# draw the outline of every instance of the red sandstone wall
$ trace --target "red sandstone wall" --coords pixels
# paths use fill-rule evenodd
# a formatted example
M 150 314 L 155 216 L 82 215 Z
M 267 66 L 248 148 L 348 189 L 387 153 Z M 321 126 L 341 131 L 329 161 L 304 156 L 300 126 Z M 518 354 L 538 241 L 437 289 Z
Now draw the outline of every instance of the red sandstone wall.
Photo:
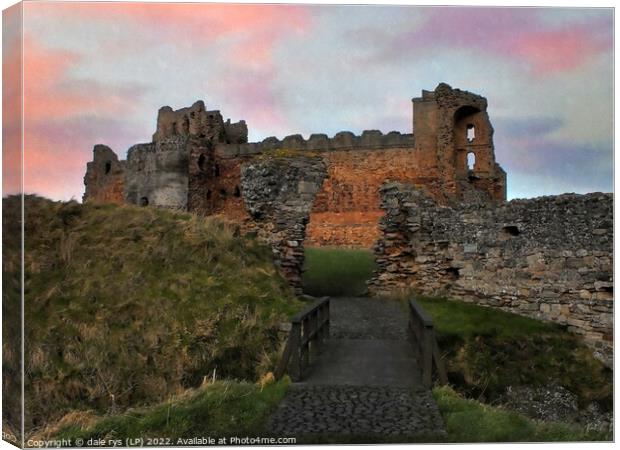
M 401 149 L 331 151 L 323 154 L 328 164 L 328 176 L 316 197 L 307 230 L 306 246 L 346 246 L 370 249 L 379 236 L 378 222 L 381 216 L 379 188 L 387 180 L 400 181 L 423 185 L 434 196 L 442 196 L 438 185 L 431 183 L 432 174 L 423 168 L 424 164 L 412 149 Z
M 121 204 L 125 204 L 124 187 L 124 161 L 119 161 L 116 154 L 108 147 L 103 145 L 96 145 L 93 150 L 94 155 L 93 160 L 87 164 L 87 171 L 84 178 L 85 188 L 85 193 L 83 197 L 83 201 L 92 201 Z
M 207 198 L 206 202 L 208 214 L 220 214 L 231 220 L 241 224 L 249 218 L 249 215 L 243 201 L 241 193 L 241 174 L 240 170 L 241 166 L 246 160 L 242 158 L 234 158 L 230 159 L 218 158 L 214 164 L 207 182 L 202 194 Z
M 381 211 L 368 211 L 362 212 L 355 211 L 351 212 L 338 212 L 312 213 L 310 222 L 307 228 L 306 246 L 340 246 L 358 248 L 370 248 L 380 235 L 380 231 L 378 227 L 379 220 L 382 215 Z

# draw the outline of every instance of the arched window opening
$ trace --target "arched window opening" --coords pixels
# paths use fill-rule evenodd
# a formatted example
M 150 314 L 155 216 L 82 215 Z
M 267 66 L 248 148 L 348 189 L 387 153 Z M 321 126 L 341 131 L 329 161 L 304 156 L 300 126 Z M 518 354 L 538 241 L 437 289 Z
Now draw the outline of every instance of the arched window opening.
M 198 159 L 198 167 L 200 171 L 204 171 L 205 170 L 206 158 L 204 154 L 201 154 Z
M 142 197 L 140 200 L 140 206 L 145 207 L 149 205 L 149 201 L 147 197 Z
M 467 141 L 470 142 L 470 143 L 474 141 L 475 137 L 475 126 L 472 124 L 468 124 L 467 127 Z
M 241 194 L 239 186 L 235 186 L 234 193 L 233 195 L 238 198 L 242 195 Z
M 220 166 L 217 164 L 215 164 L 213 169 L 214 177 L 219 177 L 220 175 Z
M 105 164 L 105 173 L 106 175 L 110 173 L 112 165 L 111 166 L 111 161 L 107 161 Z
M 476 160 L 475 154 L 473 152 L 469 152 L 467 155 L 467 164 L 468 170 L 474 170 L 474 168 Z
M 212 195 L 212 191 L 210 190 L 208 190 L 206 195 L 207 199 L 211 199 Z

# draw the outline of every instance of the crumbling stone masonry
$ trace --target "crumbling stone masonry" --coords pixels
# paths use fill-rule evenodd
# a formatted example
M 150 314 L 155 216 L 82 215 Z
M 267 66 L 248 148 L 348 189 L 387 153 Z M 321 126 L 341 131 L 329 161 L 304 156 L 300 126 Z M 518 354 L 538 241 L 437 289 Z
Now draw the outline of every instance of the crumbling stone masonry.
M 326 168 L 322 158 L 303 155 L 299 157 L 275 157 L 271 156 L 244 164 L 241 170 L 241 184 L 247 209 L 255 224 L 258 235 L 272 246 L 275 263 L 284 277 L 291 283 L 297 294 L 302 294 L 302 282 L 301 277 L 304 259 L 304 243 L 307 225 L 314 198 L 326 175 Z
M 604 362 L 611 365 L 613 350 L 613 194 L 596 193 L 584 195 L 568 194 L 513 201 L 499 205 L 475 202 L 440 205 L 419 189 L 402 183 L 387 183 L 381 188 L 382 206 L 385 212 L 380 225 L 382 235 L 375 247 L 378 269 L 369 284 L 371 292 L 378 295 L 410 290 L 425 294 L 442 295 L 566 325 L 570 331 L 580 334 Z
M 278 139 L 270 136 L 261 142 L 247 143 L 248 130 L 244 121 L 233 123 L 224 120 L 219 111 L 207 110 L 203 101 L 176 111 L 167 106 L 160 109 L 152 142 L 133 146 L 128 152 L 127 161 L 122 161 L 106 146 L 95 146 L 93 162 L 87 165 L 85 201 L 98 200 L 182 209 L 206 215 L 221 214 L 240 222 L 251 220 L 247 212 L 241 180 L 242 166 L 262 155 L 292 152 L 298 155 L 305 153 L 315 155 L 324 161 L 328 173 L 316 196 L 309 217 L 307 243 L 313 245 L 339 245 L 370 248 L 379 236 L 378 220 L 381 215 L 379 188 L 387 180 L 407 182 L 422 186 L 439 202 L 480 196 L 490 202 L 505 201 L 506 174 L 495 162 L 492 138 L 493 130 L 486 112 L 487 103 L 485 98 L 441 83 L 434 91 L 423 91 L 422 97 L 413 99 L 413 134 L 368 130 L 357 136 L 349 132 L 341 132 L 332 137 L 315 133 L 305 140 L 300 134 Z M 467 154 L 475 155 L 475 163 L 468 165 Z

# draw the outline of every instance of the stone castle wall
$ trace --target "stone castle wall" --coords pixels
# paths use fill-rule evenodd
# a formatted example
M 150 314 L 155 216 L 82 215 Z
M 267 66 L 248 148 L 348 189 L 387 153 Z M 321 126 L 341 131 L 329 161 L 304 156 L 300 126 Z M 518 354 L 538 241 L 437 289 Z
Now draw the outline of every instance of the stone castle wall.
M 569 330 L 582 335 L 587 343 L 593 347 L 600 358 L 609 363 L 612 357 L 613 333 L 613 195 L 598 193 L 583 195 L 568 194 L 524 200 L 516 200 L 497 206 L 476 203 L 442 206 L 417 189 L 400 183 L 388 183 L 382 189 L 382 207 L 386 213 L 381 222 L 382 236 L 374 249 L 379 269 L 369 283 L 371 292 L 378 295 L 407 290 L 434 295 L 439 294 L 536 318 L 567 325 Z
M 307 245 L 324 246 L 333 245 L 366 248 L 370 249 L 379 237 L 379 219 L 383 214 L 379 192 L 382 184 L 387 180 L 407 182 L 422 186 L 432 195 L 437 198 L 442 196 L 440 184 L 428 179 L 418 156 L 410 148 L 398 147 L 380 150 L 331 151 L 321 154 L 326 161 L 328 174 L 316 198 L 308 227 Z
M 306 235 L 306 227 L 315 197 L 326 175 L 326 168 L 323 159 L 315 156 L 297 156 L 295 157 L 268 157 L 246 163 L 241 167 L 241 182 L 248 213 L 252 219 L 249 224 L 257 233 L 260 238 L 271 245 L 274 253 L 274 261 L 280 272 L 291 284 L 298 294 L 302 293 L 302 274 L 304 259 L 304 243 Z
M 368 130 L 357 136 L 350 132 L 341 132 L 332 137 L 315 133 L 305 140 L 300 134 L 279 139 L 271 137 L 255 143 L 247 143 L 247 127 L 244 121 L 233 123 L 224 119 L 218 110 L 207 110 L 202 100 L 176 111 L 166 106 L 159 109 L 156 129 L 151 143 L 134 145 L 129 151 L 127 161 L 120 161 L 108 147 L 95 149 L 95 158 L 87 167 L 85 200 L 112 201 L 183 209 L 206 215 L 221 214 L 235 221 L 248 221 L 248 216 L 241 180 L 241 169 L 244 163 L 266 156 L 322 157 L 329 173 L 316 197 L 309 220 L 307 243 L 311 245 L 332 245 L 370 248 L 379 236 L 378 220 L 383 213 L 380 207 L 379 188 L 386 180 L 407 182 L 419 185 L 440 202 L 445 202 L 453 198 L 468 198 L 472 192 L 491 201 L 503 201 L 505 197 L 505 174 L 495 162 L 492 141 L 492 128 L 486 114 L 486 98 L 441 84 L 433 91 L 424 91 L 421 98 L 413 99 L 413 125 L 416 135 Z M 477 159 L 475 167 L 466 167 L 466 152 L 475 152 Z M 469 125 L 476 127 L 477 133 L 474 141 L 464 141 Z M 104 170 L 109 164 L 113 171 Z
M 305 139 L 300 135 L 288 136 L 281 140 L 272 137 L 256 143 L 247 143 L 247 127 L 244 121 L 232 123 L 215 110 L 207 110 L 202 100 L 176 111 L 166 106 L 159 109 L 156 129 L 151 143 L 136 145 L 129 149 L 126 161 L 120 161 L 111 149 L 100 145 L 95 148 L 94 160 L 87 165 L 85 201 L 110 201 L 186 210 L 203 215 L 222 215 L 242 225 L 242 229 L 257 228 L 274 247 L 276 255 L 292 253 L 294 257 L 286 263 L 277 263 L 295 287 L 301 272 L 300 264 L 291 263 L 303 249 L 300 245 L 284 252 L 281 237 L 287 234 L 273 224 L 279 224 L 278 214 L 288 217 L 292 200 L 286 196 L 296 192 L 290 184 L 279 185 L 279 179 L 291 181 L 288 169 L 299 179 L 304 179 L 303 168 L 316 175 L 318 169 L 307 161 L 313 161 L 325 169 L 310 203 L 304 199 L 303 212 L 293 227 L 303 226 L 303 239 L 308 245 L 371 247 L 380 235 L 378 225 L 381 214 L 379 190 L 384 181 L 401 181 L 415 184 L 441 203 L 473 197 L 488 202 L 505 201 L 505 174 L 495 162 L 490 123 L 486 114 L 486 98 L 441 84 L 432 92 L 424 91 L 421 98 L 413 100 L 413 124 L 416 135 L 368 130 L 357 136 L 349 132 L 341 132 L 332 137 L 317 133 Z M 259 219 L 253 214 L 257 200 L 247 178 L 263 172 L 254 172 L 248 168 L 262 165 L 271 160 L 271 181 L 284 190 L 268 201 L 286 203 L 273 205 L 268 219 Z M 466 152 L 475 152 L 478 159 L 474 167 L 463 166 Z M 300 242 L 298 230 L 294 236 L 286 236 L 286 242 Z M 470 126 L 477 129 L 476 138 L 469 139 Z M 273 237 L 266 230 L 275 231 Z
M 87 169 L 84 179 L 85 189 L 84 200 L 93 200 L 121 204 L 126 203 L 124 192 L 125 176 L 125 169 L 126 161 L 120 161 L 114 151 L 107 146 L 99 144 L 94 146 L 93 153 L 93 161 L 87 163 Z

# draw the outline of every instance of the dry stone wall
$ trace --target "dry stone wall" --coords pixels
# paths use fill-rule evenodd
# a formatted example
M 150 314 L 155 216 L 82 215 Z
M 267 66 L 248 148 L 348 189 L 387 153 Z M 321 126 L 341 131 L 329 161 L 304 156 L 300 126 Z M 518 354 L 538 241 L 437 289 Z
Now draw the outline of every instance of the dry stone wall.
M 476 203 L 441 206 L 418 189 L 399 183 L 388 183 L 382 187 L 382 208 L 386 211 L 380 225 L 382 236 L 374 249 L 379 268 L 369 284 L 371 292 L 378 295 L 410 290 L 425 294 L 442 295 L 566 325 L 570 331 L 580 334 L 602 360 L 611 364 L 613 345 L 613 195 L 600 193 L 582 195 L 570 194 L 512 201 L 498 206 Z

